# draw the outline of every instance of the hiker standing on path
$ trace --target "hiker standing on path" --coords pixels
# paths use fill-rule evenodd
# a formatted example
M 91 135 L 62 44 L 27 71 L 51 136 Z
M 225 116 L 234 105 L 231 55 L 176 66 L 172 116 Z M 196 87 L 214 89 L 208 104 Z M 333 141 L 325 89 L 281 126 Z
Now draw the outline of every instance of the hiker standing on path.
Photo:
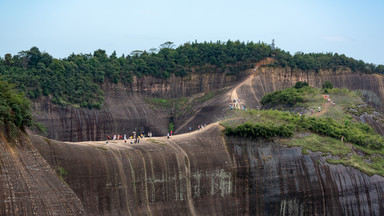
M 344 139 L 344 138 L 342 135 L 341 140 L 342 143 Z

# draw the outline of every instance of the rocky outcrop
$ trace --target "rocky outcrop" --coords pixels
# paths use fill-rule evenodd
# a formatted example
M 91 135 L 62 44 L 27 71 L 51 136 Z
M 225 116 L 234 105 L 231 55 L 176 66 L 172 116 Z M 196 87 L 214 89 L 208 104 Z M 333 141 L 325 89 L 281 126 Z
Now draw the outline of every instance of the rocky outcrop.
M 224 137 L 221 126 L 213 125 L 206 129 L 186 134 L 174 136 L 169 139 L 162 137 L 142 140 L 139 144 L 126 144 L 122 141 L 69 143 L 47 140 L 37 136 L 32 137 L 32 142 L 52 167 L 60 166 L 69 173 L 63 178 L 80 199 L 87 213 L 91 215 L 384 215 L 384 178 L 380 176 L 369 176 L 353 168 L 327 164 L 320 154 L 301 155 L 300 148 L 287 148 L 281 145 L 278 140 L 271 141 Z
M 82 202 L 68 185 L 63 181 L 60 178 L 32 144 L 28 136 L 23 133 L 19 134 L 17 139 L 6 139 L 4 133 L 0 132 L 0 214 L 9 216 L 28 215 L 85 215 L 85 211 Z
M 245 71 L 236 76 L 227 76 L 223 73 L 201 74 L 193 74 L 183 78 L 173 76 L 167 80 L 156 79 L 151 77 L 134 78 L 131 85 L 113 84 L 105 82 L 102 87 L 105 93 L 105 101 L 101 110 L 81 108 L 75 108 L 70 106 L 62 107 L 51 103 L 49 98 L 36 99 L 33 104 L 36 118 L 47 126 L 47 132 L 46 136 L 57 140 L 72 141 L 97 140 L 105 140 L 107 135 L 131 133 L 133 130 L 150 131 L 156 136 L 166 134 L 171 120 L 175 124 L 175 128 L 178 133 L 187 132 L 189 127 L 196 129 L 198 124 L 210 123 L 222 119 L 227 109 L 233 87 L 245 80 L 245 84 L 237 89 L 237 96 L 250 108 L 254 108 L 260 105 L 260 101 L 264 94 L 292 86 L 298 81 L 307 81 L 311 86 L 320 87 L 326 81 L 331 81 L 335 87 L 353 89 L 364 89 L 375 93 L 380 100 L 384 99 L 384 76 L 375 74 L 361 74 L 357 72 L 353 72 L 347 68 L 334 71 L 302 71 L 297 69 L 264 67 L 259 67 L 257 70 L 253 69 Z M 190 108 L 193 112 L 177 116 L 169 109 L 154 106 L 145 101 L 146 97 L 171 98 L 188 97 L 200 93 L 221 89 L 220 93 L 206 102 L 192 104 Z M 379 111 L 384 112 L 384 103 L 374 105 Z M 249 79 L 251 73 L 253 78 Z
M 234 84 L 248 75 L 244 73 L 239 76 L 228 76 L 223 73 L 216 73 L 212 74 L 201 74 L 197 75 L 193 74 L 184 78 L 173 76 L 167 80 L 157 79 L 150 77 L 134 78 L 131 85 L 115 84 L 105 82 L 102 87 L 105 93 L 104 102 L 102 109 L 98 110 L 97 109 L 77 108 L 70 106 L 62 107 L 51 102 L 50 98 L 42 98 L 33 100 L 33 108 L 36 119 L 47 127 L 47 133 L 43 135 L 53 139 L 67 141 L 105 140 L 107 135 L 120 134 L 128 134 L 135 130 L 148 132 L 150 131 L 156 136 L 163 136 L 167 134 L 170 121 L 173 116 L 171 110 L 160 107 L 153 106 L 144 100 L 146 98 L 156 97 L 161 98 L 169 98 L 188 97 L 194 94 L 204 92 L 225 88 Z

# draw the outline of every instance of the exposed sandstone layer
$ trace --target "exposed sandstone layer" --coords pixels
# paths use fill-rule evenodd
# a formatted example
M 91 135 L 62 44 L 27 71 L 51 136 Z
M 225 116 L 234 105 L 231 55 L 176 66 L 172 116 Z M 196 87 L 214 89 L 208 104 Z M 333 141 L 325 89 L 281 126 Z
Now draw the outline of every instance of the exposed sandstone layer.
M 224 115 L 229 106 L 229 102 L 233 90 L 228 90 L 228 87 L 234 87 L 239 83 L 246 81 L 242 86 L 237 89 L 237 97 L 250 108 L 256 108 L 264 94 L 292 86 L 298 81 L 307 81 L 311 86 L 320 87 L 326 81 L 331 81 L 335 87 L 353 89 L 364 89 L 375 92 L 380 99 L 384 99 L 384 76 L 373 74 L 360 74 L 347 69 L 341 69 L 334 71 L 303 71 L 295 69 L 283 68 L 259 67 L 257 70 L 253 69 L 243 72 L 238 76 L 227 76 L 223 73 L 203 74 L 198 75 L 194 74 L 183 78 L 173 76 L 167 80 L 155 79 L 151 77 L 134 78 L 131 85 L 104 83 L 102 87 L 105 92 L 105 101 L 101 110 L 91 110 L 83 108 L 76 108 L 69 106 L 63 108 L 51 103 L 48 97 L 33 101 L 35 115 L 39 121 L 45 124 L 48 128 L 47 137 L 58 140 L 71 141 L 98 140 L 104 140 L 107 135 L 130 133 L 135 129 L 143 131 L 152 131 L 155 136 L 161 136 L 166 135 L 169 123 L 173 119 L 176 133 L 187 132 L 189 127 L 196 129 L 198 124 L 210 123 L 221 119 Z M 193 104 L 191 108 L 194 112 L 186 115 L 177 116 L 170 110 L 149 105 L 143 98 L 150 97 L 169 98 L 188 97 L 199 93 L 221 89 L 222 93 L 209 100 L 199 104 Z M 384 111 L 384 103 L 376 107 L 382 112 Z M 251 74 L 253 74 L 251 79 L 247 80 Z
M 32 144 L 28 136 L 24 134 L 20 134 L 18 139 L 8 142 L 3 133 L 0 132 L 0 215 L 12 216 L 27 215 L 85 215 L 83 204 L 71 188 L 63 182 L 55 172 Z
M 163 136 L 167 134 L 172 112 L 161 107 L 154 107 L 147 103 L 143 98 L 152 97 L 167 98 L 188 97 L 194 94 L 214 90 L 221 89 L 234 84 L 244 78 L 248 74 L 244 73 L 239 76 L 227 76 L 223 73 L 209 74 L 191 75 L 184 78 L 173 76 L 167 80 L 157 79 L 151 77 L 135 78 L 131 85 L 115 84 L 105 82 L 102 87 L 105 93 L 105 97 L 103 106 L 101 110 L 82 108 L 77 108 L 69 106 L 63 107 L 53 104 L 49 98 L 41 98 L 33 101 L 33 108 L 36 118 L 41 122 L 47 126 L 47 137 L 58 140 L 69 141 L 100 140 L 105 140 L 107 135 L 131 133 L 135 129 L 143 131 L 150 131 L 156 136 Z
M 354 168 L 327 164 L 320 154 L 301 155 L 300 148 L 284 148 L 276 141 L 260 141 L 225 137 L 219 125 L 212 125 L 207 129 L 186 134 L 174 136 L 169 139 L 162 137 L 151 139 L 145 139 L 138 144 L 126 144 L 122 141 L 99 142 L 66 143 L 55 141 L 47 141 L 35 135 L 31 140 L 51 166 L 61 166 L 69 173 L 64 179 L 81 200 L 87 213 L 91 215 L 292 215 L 384 215 L 384 178 L 379 176 L 368 176 Z
M 336 88 L 347 88 L 353 90 L 363 89 L 368 90 L 374 93 L 382 100 L 384 100 L 384 90 L 383 86 L 384 80 L 384 76 L 376 74 L 363 74 L 355 73 L 348 69 L 342 69 L 335 71 L 324 71 L 322 70 L 318 72 L 312 71 L 293 70 L 289 68 L 281 68 L 261 67 L 256 70 L 253 69 L 247 72 L 250 76 L 245 80 L 242 81 L 240 86 L 234 86 L 234 88 L 223 94 L 216 97 L 204 104 L 197 114 L 192 116 L 186 116 L 178 121 L 176 121 L 176 132 L 187 132 L 189 125 L 195 126 L 195 125 L 207 122 L 214 122 L 222 116 L 224 111 L 228 109 L 231 96 L 236 95 L 241 102 L 249 108 L 255 108 L 260 105 L 260 101 L 265 94 L 294 86 L 297 81 L 306 81 L 312 86 L 321 88 L 322 84 L 327 81 L 332 82 Z M 379 111 L 384 112 L 384 103 L 376 107 Z M 190 123 L 187 126 L 184 122 L 186 121 Z M 232 93 L 236 90 L 236 94 Z

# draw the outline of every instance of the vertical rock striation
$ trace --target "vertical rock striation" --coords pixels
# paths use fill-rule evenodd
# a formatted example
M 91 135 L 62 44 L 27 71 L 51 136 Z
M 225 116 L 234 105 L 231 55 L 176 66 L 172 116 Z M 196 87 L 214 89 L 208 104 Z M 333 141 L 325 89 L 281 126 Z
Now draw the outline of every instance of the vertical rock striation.
M 300 148 L 284 148 L 276 141 L 255 140 L 225 137 L 220 126 L 212 125 L 206 129 L 176 136 L 167 139 L 163 137 L 142 140 L 139 144 L 126 144 L 122 141 L 99 142 L 66 143 L 55 141 L 48 141 L 36 136 L 32 136 L 32 141 L 39 151 L 52 167 L 62 166 L 69 173 L 64 179 L 81 200 L 87 213 L 91 215 L 384 215 L 384 178 L 380 176 L 368 176 L 354 168 L 327 164 L 320 154 L 301 155 Z
M 30 141 L 28 136 L 24 134 L 20 134 L 20 138 L 10 141 L 5 138 L 4 134 L 0 132 L 0 214 L 9 216 L 30 215 L 85 215 L 85 211 L 83 205 L 73 190 L 66 185 L 44 159 Z
M 381 201 L 384 197 L 384 178 L 376 175 L 371 177 L 353 168 L 340 165 L 333 165 L 327 164 L 322 156 L 318 154 L 302 155 L 299 148 L 284 148 L 280 147 L 279 143 L 254 141 L 242 139 L 228 138 L 228 144 L 237 164 L 237 171 L 235 175 L 235 179 L 239 180 L 239 188 L 245 188 L 248 193 L 249 210 L 251 215 L 380 215 L 384 214 L 384 203 Z M 246 177 L 243 173 L 247 173 Z

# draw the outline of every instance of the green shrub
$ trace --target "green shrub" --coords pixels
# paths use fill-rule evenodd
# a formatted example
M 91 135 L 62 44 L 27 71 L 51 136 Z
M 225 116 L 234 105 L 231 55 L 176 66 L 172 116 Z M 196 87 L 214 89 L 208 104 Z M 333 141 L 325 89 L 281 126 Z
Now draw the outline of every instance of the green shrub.
M 270 125 L 255 124 L 249 123 L 246 123 L 239 125 L 233 129 L 230 127 L 226 127 L 225 133 L 229 136 L 238 136 L 242 137 L 259 138 L 284 137 L 289 137 L 293 135 L 294 133 L 294 126 L 290 124 L 286 125 L 282 125 L 278 126 Z
M 15 90 L 14 86 L 4 81 L 0 81 L 0 121 L 5 125 L 14 124 L 17 128 L 22 129 L 26 126 L 31 126 L 32 122 L 32 118 L 30 104 L 29 100 L 25 97 L 24 93 Z
M 366 124 L 349 122 L 346 125 L 344 122 L 340 123 L 331 118 L 323 118 L 305 117 L 305 115 L 300 116 L 286 112 L 274 110 L 267 110 L 263 111 L 249 111 L 249 116 L 245 117 L 252 119 L 256 114 L 261 117 L 255 118 L 258 122 L 253 124 L 249 122 L 243 124 L 233 125 L 230 127 L 226 125 L 226 135 L 233 136 L 261 138 L 280 137 L 291 137 L 295 131 L 304 131 L 308 130 L 323 135 L 337 139 L 344 137 L 344 141 L 352 143 L 373 150 L 381 150 L 384 146 L 384 138 L 376 133 Z M 276 126 L 267 121 L 259 122 L 266 118 L 264 115 L 276 122 L 280 121 L 281 126 Z
M 309 86 L 307 82 L 303 82 L 299 81 L 295 84 L 294 88 L 298 89 Z
M 323 83 L 322 88 L 325 89 L 332 89 L 333 88 L 333 84 L 329 81 L 327 81 Z
M 278 90 L 272 93 L 268 93 L 264 95 L 260 102 L 263 105 L 271 104 L 272 105 L 291 105 L 291 106 L 301 102 L 305 102 L 303 97 L 305 94 L 314 93 L 315 90 L 307 85 L 300 82 L 302 84 L 299 84 L 300 88 L 295 87 L 282 90 Z

